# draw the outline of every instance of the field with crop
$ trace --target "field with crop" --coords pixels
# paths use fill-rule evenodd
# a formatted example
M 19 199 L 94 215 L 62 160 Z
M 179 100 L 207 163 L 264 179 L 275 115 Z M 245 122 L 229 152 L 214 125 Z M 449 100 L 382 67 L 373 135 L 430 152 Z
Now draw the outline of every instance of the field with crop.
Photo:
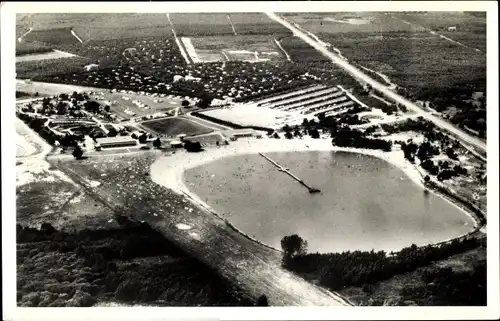
M 193 135 L 197 135 L 204 134 L 212 132 L 212 130 L 208 128 L 185 119 L 179 118 L 165 118 L 161 119 L 142 122 L 140 125 L 158 134 L 170 136 L 174 137 L 180 134 L 185 134 L 189 136 Z

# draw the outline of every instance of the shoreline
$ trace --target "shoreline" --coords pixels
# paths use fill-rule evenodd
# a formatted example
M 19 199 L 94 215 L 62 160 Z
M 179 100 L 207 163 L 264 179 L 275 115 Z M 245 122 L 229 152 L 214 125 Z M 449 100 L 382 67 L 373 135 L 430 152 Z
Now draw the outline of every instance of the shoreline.
M 330 139 L 318 139 L 307 138 L 290 140 L 278 139 L 240 139 L 227 146 L 211 147 L 200 153 L 177 152 L 168 156 L 157 159 L 151 166 L 151 178 L 154 182 L 185 196 L 197 206 L 208 211 L 222 220 L 233 229 L 248 238 L 268 248 L 281 252 L 282 251 L 250 236 L 236 227 L 229 221 L 203 201 L 195 193 L 191 192 L 184 180 L 184 174 L 186 170 L 196 167 L 221 158 L 268 152 L 288 152 L 321 151 L 344 152 L 366 155 L 381 159 L 403 171 L 410 180 L 422 189 L 426 189 L 453 205 L 472 220 L 474 225 L 470 232 L 452 238 L 429 244 L 427 245 L 435 245 L 466 237 L 476 232 L 481 226 L 478 217 L 462 204 L 458 204 L 439 192 L 425 186 L 421 172 L 412 164 L 405 159 L 403 153 L 398 150 L 387 152 L 379 150 L 359 149 L 355 148 L 332 146 Z

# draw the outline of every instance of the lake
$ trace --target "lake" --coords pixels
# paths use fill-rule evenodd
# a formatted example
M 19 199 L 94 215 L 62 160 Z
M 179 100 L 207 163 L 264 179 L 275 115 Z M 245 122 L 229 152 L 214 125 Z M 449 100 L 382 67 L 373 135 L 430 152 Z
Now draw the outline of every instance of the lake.
M 312 186 L 321 190 L 319 194 L 310 194 L 306 188 L 258 154 L 225 157 L 185 171 L 184 182 L 193 193 L 245 233 L 275 248 L 280 248 L 280 241 L 285 235 L 297 234 L 308 241 L 309 252 L 336 252 L 348 250 L 398 250 L 412 244 L 422 245 L 441 241 L 462 235 L 472 230 L 474 226 L 474 220 L 451 203 L 431 193 L 424 193 L 422 188 L 410 180 L 403 171 L 380 159 L 370 156 L 344 152 L 285 152 L 265 153 L 272 159 Z

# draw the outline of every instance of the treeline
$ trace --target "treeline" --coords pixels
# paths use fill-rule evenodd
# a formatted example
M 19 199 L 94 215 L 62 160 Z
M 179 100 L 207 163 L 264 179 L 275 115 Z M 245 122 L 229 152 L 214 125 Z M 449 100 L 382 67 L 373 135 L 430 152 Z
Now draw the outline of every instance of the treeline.
M 358 130 L 347 127 L 343 127 L 332 133 L 332 144 L 337 146 L 344 147 L 364 148 L 369 149 L 377 149 L 385 151 L 391 151 L 392 147 L 392 142 L 382 139 L 370 138 L 364 137 L 366 134 Z
M 464 252 L 485 244 L 485 239 L 465 238 L 461 240 L 456 240 L 436 246 L 430 245 L 423 247 L 418 247 L 414 244 L 390 256 L 385 251 L 362 251 L 322 254 L 317 253 L 311 254 L 289 256 L 283 263 L 285 268 L 308 278 L 318 280 L 320 284 L 331 290 L 339 290 L 348 286 L 362 286 L 382 281 L 390 278 L 395 275 L 412 271 L 420 267 L 426 266 L 438 260 L 444 259 L 456 254 Z
M 396 92 L 415 101 L 422 100 L 425 102 L 425 106 L 434 109 L 440 113 L 451 107 L 457 108 L 457 112 L 449 119 L 452 123 L 462 127 L 466 126 L 471 129 L 478 132 L 480 137 L 484 138 L 486 134 L 486 98 L 484 95 L 477 99 L 476 105 L 472 102 L 474 93 L 479 91 L 484 93 L 486 89 L 484 85 L 486 82 L 484 78 L 462 85 L 458 85 L 445 90 L 441 89 L 437 90 L 432 88 L 422 89 L 414 93 L 403 88 L 398 88 Z

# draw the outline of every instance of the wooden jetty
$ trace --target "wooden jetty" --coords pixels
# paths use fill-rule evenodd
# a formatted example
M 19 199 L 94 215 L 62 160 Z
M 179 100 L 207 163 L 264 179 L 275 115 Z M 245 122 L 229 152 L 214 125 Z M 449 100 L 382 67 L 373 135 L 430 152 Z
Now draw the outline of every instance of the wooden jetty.
M 292 173 L 289 169 L 284 167 L 273 160 L 266 155 L 262 153 L 258 153 L 260 155 L 266 159 L 278 168 L 278 170 L 287 174 L 297 181 L 302 185 L 308 189 L 309 193 L 320 193 L 321 191 L 309 185 Z

